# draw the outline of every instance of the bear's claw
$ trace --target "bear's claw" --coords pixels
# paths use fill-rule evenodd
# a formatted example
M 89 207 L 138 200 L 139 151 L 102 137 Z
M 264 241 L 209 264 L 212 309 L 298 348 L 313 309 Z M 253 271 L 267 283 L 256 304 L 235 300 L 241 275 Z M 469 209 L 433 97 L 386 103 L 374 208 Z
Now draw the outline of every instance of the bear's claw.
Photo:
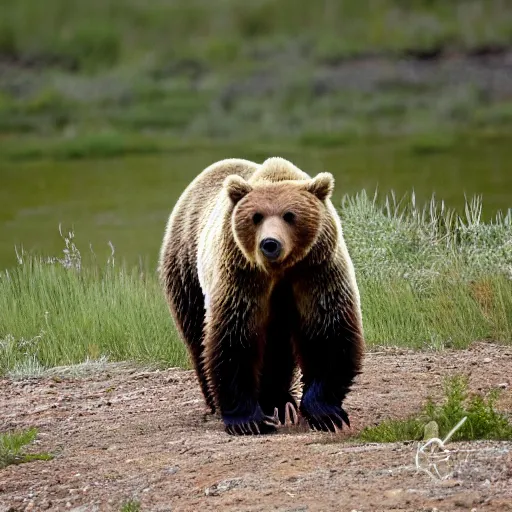
M 226 424 L 225 429 L 228 434 L 235 435 L 257 435 L 268 434 L 272 433 L 276 431 L 277 423 L 273 418 L 268 417 L 268 418 L 261 421 L 252 421 L 236 423 Z
M 270 414 L 272 410 L 274 411 L 273 416 L 278 420 L 280 424 L 286 426 L 298 424 L 298 406 L 295 399 L 292 395 L 288 394 L 283 397 L 275 401 L 276 406 L 274 407 L 267 405 L 263 405 L 263 413 Z
M 345 410 L 341 407 L 341 400 L 338 402 L 333 400 L 332 396 L 327 401 L 326 397 L 333 394 L 326 391 L 325 384 L 317 381 L 313 381 L 304 394 L 301 401 L 300 410 L 302 416 L 306 419 L 313 430 L 317 430 L 335 432 L 342 429 L 344 422 L 350 429 L 350 423 L 348 415 Z
M 274 415 L 272 416 L 266 415 L 261 412 L 260 408 L 253 414 L 249 416 L 235 416 L 227 415 L 223 417 L 226 433 L 233 435 L 259 435 L 273 433 L 279 424 L 279 419 L 277 415 L 277 409 L 274 410 Z
M 342 430 L 344 422 L 350 429 L 350 422 L 347 413 L 340 407 L 338 413 L 331 413 L 327 415 L 317 416 L 305 416 L 308 422 L 311 429 L 316 430 L 322 431 L 337 432 L 338 430 Z
M 295 403 L 293 403 L 287 402 L 285 408 L 285 414 L 284 423 L 283 423 L 285 426 L 298 424 L 298 420 L 297 407 Z
M 350 429 L 350 421 L 347 413 L 341 406 L 322 404 L 316 404 L 314 412 L 309 410 L 305 407 L 301 407 L 301 413 L 308 423 L 311 429 L 323 431 L 336 432 L 342 429 L 344 422 Z

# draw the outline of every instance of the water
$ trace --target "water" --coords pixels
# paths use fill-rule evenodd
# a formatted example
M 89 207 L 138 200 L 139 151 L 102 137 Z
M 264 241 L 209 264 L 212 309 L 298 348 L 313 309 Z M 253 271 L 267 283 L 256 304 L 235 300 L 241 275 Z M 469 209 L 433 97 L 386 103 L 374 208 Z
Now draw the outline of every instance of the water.
M 240 157 L 260 161 L 277 153 L 248 147 L 236 154 L 223 148 L 149 156 L 98 160 L 13 162 L 0 161 L 0 269 L 16 264 L 15 246 L 46 256 L 59 254 L 64 246 L 58 228 L 61 222 L 64 230 L 74 229 L 78 247 L 85 254 L 92 254 L 90 248 L 101 262 L 111 253 L 107 242 L 114 244 L 117 261 L 125 260 L 132 265 L 142 260 L 151 267 L 155 267 L 166 221 L 176 199 L 193 177 L 209 164 L 226 157 Z M 512 146 L 508 140 L 501 139 L 479 144 L 461 143 L 435 152 L 419 152 L 399 143 L 332 149 L 304 149 L 281 151 L 278 155 L 288 158 L 309 174 L 330 170 L 336 177 L 335 199 L 338 203 L 343 193 L 354 193 L 364 188 L 372 194 L 378 188 L 381 193 L 394 189 L 399 195 L 415 190 L 418 200 L 425 201 L 434 192 L 451 206 L 460 210 L 464 202 L 464 196 L 483 195 L 484 213 L 487 218 L 499 211 L 512 207 Z

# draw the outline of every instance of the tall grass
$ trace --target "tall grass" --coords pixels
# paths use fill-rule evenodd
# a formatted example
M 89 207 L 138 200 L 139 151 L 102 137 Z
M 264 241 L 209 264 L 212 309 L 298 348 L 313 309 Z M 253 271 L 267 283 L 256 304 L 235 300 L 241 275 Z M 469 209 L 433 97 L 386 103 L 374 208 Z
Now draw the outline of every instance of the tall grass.
M 128 359 L 161 362 L 171 365 L 187 366 L 186 352 L 178 339 L 155 277 L 138 268 L 128 269 L 118 266 L 112 256 L 103 268 L 96 264 L 84 265 L 80 254 L 73 241 L 73 233 L 65 234 L 66 248 L 63 258 L 41 259 L 20 254 L 18 267 L 4 272 L 0 280 L 0 373 L 10 371 L 19 374 L 36 372 L 39 368 L 74 363 L 106 356 L 114 361 Z
M 433 197 L 424 208 L 417 207 L 414 192 L 410 198 L 399 200 L 392 194 L 379 204 L 376 196 L 372 199 L 363 192 L 355 196 L 344 198 L 341 210 L 346 238 L 358 275 L 361 290 L 366 336 L 370 343 L 403 344 L 416 347 L 429 346 L 440 348 L 449 346 L 462 347 L 474 340 L 488 339 L 512 342 L 512 209 L 504 215 L 500 213 L 490 222 L 482 222 L 482 201 L 478 197 L 466 202 L 464 215 L 460 216 Z
M 392 194 L 382 203 L 364 193 L 343 199 L 341 212 L 346 238 L 355 266 L 361 293 L 365 334 L 368 345 L 399 345 L 418 348 L 466 347 L 471 341 L 486 339 L 508 343 L 512 340 L 512 211 L 486 223 L 481 220 L 481 200 L 467 201 L 465 217 L 458 216 L 433 199 L 425 208 L 418 208 L 414 199 L 398 201 Z M 44 259 L 18 253 L 19 265 L 0 274 L 0 373 L 35 373 L 46 367 L 105 357 L 116 360 L 156 361 L 171 365 L 187 366 L 186 351 L 177 336 L 155 274 L 140 268 L 129 269 L 116 263 L 114 251 L 106 264 L 86 263 L 74 242 L 73 232 L 63 236 L 65 243 L 63 257 Z

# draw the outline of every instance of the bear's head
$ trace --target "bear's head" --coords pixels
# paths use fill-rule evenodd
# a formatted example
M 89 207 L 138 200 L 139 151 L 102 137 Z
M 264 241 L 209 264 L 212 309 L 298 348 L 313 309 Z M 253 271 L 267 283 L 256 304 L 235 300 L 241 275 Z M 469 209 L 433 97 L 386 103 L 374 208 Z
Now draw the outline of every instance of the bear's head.
M 274 182 L 262 180 L 254 183 L 250 183 L 238 175 L 229 175 L 223 184 L 234 207 L 231 220 L 233 235 L 238 246 L 248 260 L 266 272 L 279 271 L 288 268 L 304 258 L 315 244 L 321 232 L 325 219 L 329 217 L 326 203 L 332 194 L 334 186 L 334 177 L 329 173 L 320 173 L 315 178 L 278 181 Z

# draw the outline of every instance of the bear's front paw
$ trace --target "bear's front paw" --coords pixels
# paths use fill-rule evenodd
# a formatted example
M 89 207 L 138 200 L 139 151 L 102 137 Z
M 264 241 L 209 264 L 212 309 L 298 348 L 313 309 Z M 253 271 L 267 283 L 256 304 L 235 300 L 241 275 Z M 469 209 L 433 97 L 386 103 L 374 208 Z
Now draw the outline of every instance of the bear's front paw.
M 259 409 L 250 415 L 241 415 L 223 414 L 222 418 L 224 422 L 226 433 L 233 435 L 256 435 L 267 434 L 275 432 L 279 422 L 278 418 L 266 415 Z
M 343 422 L 350 428 L 350 423 L 348 415 L 344 409 L 340 405 L 329 403 L 322 398 L 325 396 L 322 389 L 319 385 L 312 385 L 304 395 L 301 402 L 300 411 L 302 415 L 308 422 L 310 427 L 315 430 L 335 432 L 343 427 Z
M 314 413 L 312 413 L 305 408 L 301 408 L 301 413 L 308 422 L 311 429 L 316 430 L 334 432 L 343 428 L 343 422 L 350 428 L 350 422 L 347 413 L 341 406 L 337 406 L 325 404 L 319 404 Z

